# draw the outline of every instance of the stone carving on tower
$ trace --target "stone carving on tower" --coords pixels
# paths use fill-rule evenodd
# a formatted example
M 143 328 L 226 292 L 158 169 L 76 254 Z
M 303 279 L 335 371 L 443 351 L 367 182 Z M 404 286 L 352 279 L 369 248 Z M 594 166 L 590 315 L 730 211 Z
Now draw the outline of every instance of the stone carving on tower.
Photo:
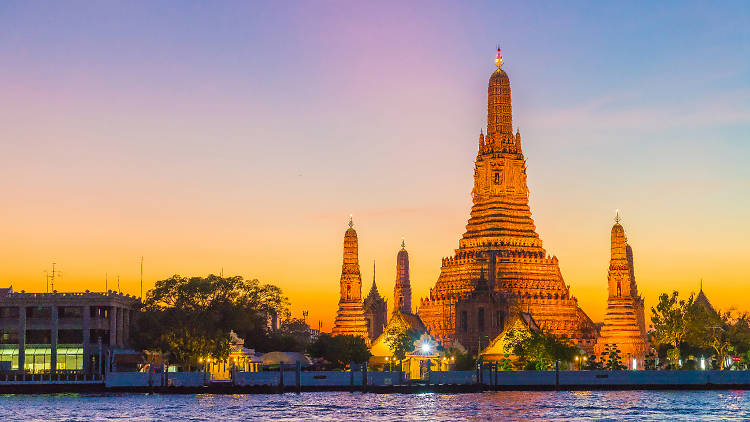
M 363 337 L 369 343 L 369 337 L 362 304 L 361 291 L 362 284 L 358 259 L 358 241 L 357 234 L 353 226 L 353 222 L 350 216 L 349 226 L 344 235 L 343 261 L 340 282 L 340 295 L 339 306 L 332 331 L 332 335 L 354 335 Z
M 632 248 L 627 244 L 627 239 L 618 214 L 611 230 L 611 256 L 608 274 L 608 292 L 607 309 L 604 319 L 604 324 L 601 330 L 595 349 L 595 353 L 598 357 L 607 345 L 616 345 L 620 352 L 622 363 L 631 369 L 643 369 L 647 343 L 644 307 L 644 302 L 638 293 L 634 273 Z
M 409 269 L 409 258 L 407 250 L 405 248 L 405 242 L 402 238 L 401 248 L 397 255 L 396 280 L 394 290 L 394 305 L 393 312 L 400 311 L 408 314 L 412 314 L 411 299 L 412 293 L 411 291 Z
M 488 87 L 487 134 L 480 133 L 478 152 L 475 163 L 472 196 L 473 203 L 466 229 L 453 256 L 443 259 L 439 277 L 429 296 L 421 300 L 418 312 L 432 335 L 447 348 L 454 341 L 456 328 L 455 307 L 458 300 L 472 292 L 481 270 L 480 258 L 492 254 L 494 290 L 505 295 L 524 312 L 529 312 L 540 326 L 558 335 L 566 335 L 588 352 L 592 352 L 596 341 L 597 330 L 594 324 L 578 305 L 561 275 L 557 258 L 548 255 L 536 230 L 529 206 L 525 158 L 522 152 L 520 131 L 512 132 L 511 88 L 508 75 L 502 68 L 502 56 L 499 49 L 496 61 L 497 68 L 490 77 Z
M 375 263 L 373 263 L 373 280 L 370 292 L 363 302 L 364 315 L 367 325 L 369 339 L 372 341 L 382 334 L 384 328 L 387 322 L 387 305 L 386 301 L 379 293 L 377 289 L 375 277 Z

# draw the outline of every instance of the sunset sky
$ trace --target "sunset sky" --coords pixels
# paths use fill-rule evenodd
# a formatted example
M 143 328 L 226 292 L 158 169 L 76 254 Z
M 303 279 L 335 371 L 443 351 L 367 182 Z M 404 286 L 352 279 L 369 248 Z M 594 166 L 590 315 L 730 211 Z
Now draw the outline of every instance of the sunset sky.
M 281 286 L 290 298 L 294 317 L 309 309 L 308 323 L 330 329 L 337 307 L 343 236 L 351 212 L 358 232 L 364 293 L 371 287 L 373 259 L 377 262 L 377 287 L 392 302 L 396 254 L 403 235 L 409 251 L 415 305 L 436 282 L 442 257 L 453 254 L 468 218 L 477 136 L 486 123 L 487 80 L 494 68 L 495 45 L 500 44 L 512 85 L 514 121 L 522 133 L 533 216 L 547 252 L 558 257 L 565 281 L 591 318 L 601 322 L 605 309 L 610 227 L 618 207 L 635 256 L 636 280 L 649 308 L 661 291 L 696 291 L 702 277 L 706 294 L 716 307 L 750 310 L 750 13 L 750 2 L 551 2 L 547 3 L 453 2 L 78 2 L 2 1 L 0 11 L 0 286 L 13 285 L 14 290 L 45 291 L 45 273 L 55 261 L 63 276 L 54 285 L 58 291 L 103 290 L 106 273 L 112 289 L 119 274 L 122 291 L 138 295 L 139 257 L 144 256 L 144 288 L 171 275 L 236 274 Z

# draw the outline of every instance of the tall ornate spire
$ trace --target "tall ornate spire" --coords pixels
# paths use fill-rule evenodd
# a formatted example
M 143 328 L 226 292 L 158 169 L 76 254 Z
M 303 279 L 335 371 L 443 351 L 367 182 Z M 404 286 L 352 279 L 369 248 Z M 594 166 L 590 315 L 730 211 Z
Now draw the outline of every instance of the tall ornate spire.
M 358 240 L 357 233 L 353 226 L 353 222 L 350 215 L 349 226 L 344 237 L 342 271 L 340 281 L 340 294 L 339 307 L 334 324 L 333 335 L 346 334 L 359 335 L 368 340 L 367 326 L 363 313 L 361 293 L 362 284 L 358 259 Z
M 626 254 L 627 241 L 624 229 L 620 223 L 619 210 L 616 215 L 615 222 L 611 231 L 611 261 L 610 265 L 623 266 L 627 266 L 627 252 Z
M 643 299 L 638 295 L 634 274 L 632 249 L 627 243 L 624 229 L 620 223 L 619 210 L 615 218 L 615 223 L 611 230 L 611 258 L 608 273 L 608 292 L 607 309 L 599 338 L 595 347 L 595 354 L 599 354 L 609 345 L 615 345 L 621 350 L 624 363 L 631 369 L 642 369 L 646 346 L 646 328 Z
M 512 130 L 511 88 L 508 75 L 501 68 L 503 61 L 500 49 L 498 47 L 495 63 L 497 68 L 490 77 L 488 89 L 488 99 L 487 136 L 498 141 L 501 135 L 513 135 Z
M 409 259 L 407 250 L 405 248 L 405 241 L 402 237 L 401 249 L 397 255 L 397 266 L 396 270 L 397 274 L 394 290 L 394 311 L 399 310 L 404 313 L 410 314 L 412 313 L 411 302 L 411 291 L 409 271 Z
M 509 76 L 499 66 L 489 78 L 488 89 L 488 122 L 487 133 L 483 140 L 480 133 L 479 151 L 476 159 L 474 173 L 474 186 L 472 192 L 473 206 L 467 230 L 460 244 L 461 247 L 474 246 L 488 243 L 525 244 L 531 243 L 541 247 L 528 203 L 529 190 L 527 185 L 526 164 L 521 148 L 521 132 L 512 133 L 512 112 Z

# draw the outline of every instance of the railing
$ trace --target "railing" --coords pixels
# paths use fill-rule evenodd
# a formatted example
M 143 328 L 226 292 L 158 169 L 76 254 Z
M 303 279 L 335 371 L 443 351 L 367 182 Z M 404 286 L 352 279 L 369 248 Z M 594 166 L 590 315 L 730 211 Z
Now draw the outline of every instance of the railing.
M 99 374 L 88 374 L 81 371 L 52 371 L 33 373 L 22 371 L 4 371 L 0 373 L 0 384 L 25 383 L 43 383 L 47 384 L 62 383 L 103 383 L 103 376 Z

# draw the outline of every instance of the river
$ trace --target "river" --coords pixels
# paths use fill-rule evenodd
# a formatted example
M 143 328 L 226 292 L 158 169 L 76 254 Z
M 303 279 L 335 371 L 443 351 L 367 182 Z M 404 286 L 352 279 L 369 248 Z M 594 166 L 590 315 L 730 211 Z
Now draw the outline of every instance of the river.
M 226 420 L 325 421 L 356 420 L 389 421 L 412 420 L 416 421 L 489 420 L 603 420 L 621 421 L 638 420 L 750 420 L 750 391 L 613 391 L 567 392 L 491 392 L 467 394 L 370 394 L 338 392 L 273 395 L 232 395 L 86 394 L 28 395 L 0 395 L 0 421 L 57 420 L 74 421 L 97 420 L 139 420 L 222 421 Z

